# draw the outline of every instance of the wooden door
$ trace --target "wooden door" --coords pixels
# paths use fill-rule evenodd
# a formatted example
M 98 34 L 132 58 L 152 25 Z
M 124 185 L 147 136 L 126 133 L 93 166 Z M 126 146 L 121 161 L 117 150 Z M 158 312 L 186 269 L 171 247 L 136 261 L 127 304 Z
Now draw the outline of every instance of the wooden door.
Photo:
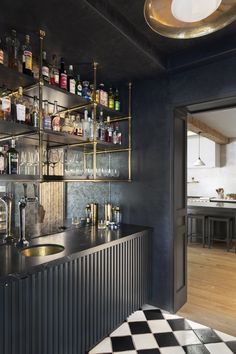
M 186 195 L 187 177 L 187 111 L 183 109 L 176 109 L 174 113 L 174 130 L 173 153 L 174 157 L 173 176 L 173 246 L 174 268 L 173 273 L 174 277 L 173 282 L 174 288 L 173 286 L 174 295 L 173 308 L 175 313 L 180 307 L 182 307 L 187 300 L 187 223 L 186 225 L 187 217 L 187 199 Z

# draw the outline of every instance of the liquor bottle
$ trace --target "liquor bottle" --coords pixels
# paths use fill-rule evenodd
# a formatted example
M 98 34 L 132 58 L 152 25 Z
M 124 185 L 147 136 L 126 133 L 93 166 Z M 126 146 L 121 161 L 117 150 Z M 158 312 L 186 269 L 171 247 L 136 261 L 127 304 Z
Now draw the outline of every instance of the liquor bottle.
M 11 32 L 11 36 L 7 37 L 6 40 L 7 48 L 8 62 L 8 66 L 13 69 L 17 71 L 19 70 L 19 63 L 18 58 L 20 43 L 18 39 L 17 40 L 17 35 L 15 30 L 12 30 Z
M 29 102 L 28 98 L 23 98 L 23 103 L 25 106 L 25 123 L 29 125 L 32 125 L 31 114 L 32 108 L 32 104 L 30 104 L 30 100 Z
M 78 73 L 76 83 L 76 93 L 78 96 L 82 96 L 82 84 L 80 79 L 80 75 Z
M 36 128 L 40 127 L 39 126 L 39 108 L 38 103 L 37 96 L 34 96 L 34 98 L 31 114 L 31 118 L 32 126 Z
M 111 135 L 112 130 L 111 129 L 110 118 L 111 117 L 107 116 L 107 122 L 105 126 L 105 142 L 111 142 L 112 140 L 112 133 Z
M 89 139 L 90 133 L 90 125 L 88 119 L 88 111 L 89 110 L 85 109 L 84 113 L 83 126 L 84 137 L 87 141 Z
M 116 89 L 114 99 L 114 108 L 116 111 L 120 111 L 120 104 L 119 93 L 118 89 Z
M 114 109 L 114 94 L 112 88 L 109 89 L 108 100 L 108 106 L 110 109 Z
M 33 75 L 32 70 L 32 50 L 30 42 L 30 36 L 28 35 L 26 35 L 25 40 L 25 42 L 22 47 L 22 71 L 23 73 L 31 76 Z
M 42 76 L 43 80 L 47 83 L 49 83 L 50 80 L 49 75 L 49 65 L 47 61 L 46 52 L 47 51 L 43 51 L 42 54 Z
M 115 125 L 115 130 L 113 132 L 113 144 L 117 144 L 121 145 L 122 141 L 122 135 L 119 129 L 119 124 L 117 121 Z
M 58 69 L 57 58 L 55 54 L 52 57 L 52 67 L 50 71 L 50 81 L 51 85 L 54 85 L 59 86 L 59 71 Z
M 0 147 L 0 175 L 1 175 L 5 173 L 5 157 L 4 152 L 3 154 L 4 148 L 2 147 Z
M 101 109 L 99 117 L 98 133 L 98 139 L 101 141 L 105 141 L 105 127 L 103 117 L 103 112 Z
M 11 101 L 10 97 L 6 96 L 5 96 L 0 99 L 1 104 L 0 107 L 0 119 L 9 120 L 11 120 Z
M 8 149 L 7 154 L 7 174 L 18 174 L 18 152 L 15 148 L 15 141 L 13 138 L 11 142 L 11 147 Z
M 4 56 L 5 52 L 3 48 L 3 45 L 1 37 L 0 39 L 0 64 L 2 64 L 3 65 L 5 61 Z
M 23 88 L 19 86 L 18 93 L 15 100 L 16 114 L 16 121 L 19 123 L 25 123 L 26 119 L 26 107 L 24 103 L 23 94 Z
M 84 133 L 83 135 L 83 125 L 80 118 L 80 114 L 77 114 L 74 124 L 74 134 L 78 136 L 83 137 Z
M 43 103 L 43 129 L 50 130 L 52 129 L 52 123 L 51 118 L 49 114 L 48 107 L 48 102 L 46 99 Z
M 52 130 L 55 131 L 59 132 L 61 129 L 60 116 L 58 112 L 58 108 L 57 106 L 58 102 L 56 101 L 54 101 L 54 107 L 53 112 L 51 116 L 51 118 Z
M 67 84 L 67 89 L 70 93 L 75 94 L 76 92 L 76 82 L 74 78 L 73 65 L 69 65 L 68 77 Z
M 89 101 L 90 100 L 89 87 L 89 82 L 87 81 L 83 81 L 82 84 L 83 85 L 82 88 L 82 97 L 87 100 Z
M 65 68 L 65 63 L 63 58 L 61 58 L 61 66 L 59 72 L 60 77 L 59 78 L 59 84 L 60 88 L 67 90 L 67 74 Z

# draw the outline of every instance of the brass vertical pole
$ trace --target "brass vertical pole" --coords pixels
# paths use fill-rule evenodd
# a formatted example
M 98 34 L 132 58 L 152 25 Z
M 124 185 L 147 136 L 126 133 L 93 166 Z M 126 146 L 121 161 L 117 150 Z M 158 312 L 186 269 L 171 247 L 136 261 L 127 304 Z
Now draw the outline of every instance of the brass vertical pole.
M 45 36 L 45 32 L 42 30 L 40 30 L 39 35 L 40 41 L 40 45 L 39 50 L 40 48 L 39 59 L 39 177 L 41 181 L 43 177 L 43 137 L 42 133 L 43 125 L 42 106 L 43 98 L 43 86 L 44 84 L 42 76 L 42 59 L 43 45 L 43 41 Z
M 93 125 L 93 178 L 96 179 L 97 169 L 97 147 L 96 128 L 96 118 L 97 110 L 96 95 L 97 77 L 97 69 L 98 63 L 94 61 L 93 66 L 94 77 L 92 98 L 93 100 L 93 120 L 94 118 Z
M 131 181 L 132 179 L 132 84 L 130 81 L 128 87 L 129 92 L 128 103 L 128 117 L 128 149 L 129 147 L 128 156 L 128 180 Z

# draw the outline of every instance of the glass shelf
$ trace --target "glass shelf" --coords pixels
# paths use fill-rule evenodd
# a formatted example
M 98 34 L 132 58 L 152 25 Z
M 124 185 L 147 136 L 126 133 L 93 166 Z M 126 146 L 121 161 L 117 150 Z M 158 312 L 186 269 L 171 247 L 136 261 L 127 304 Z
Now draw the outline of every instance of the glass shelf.
M 3 174 L 5 175 L 0 175 L 0 182 L 20 182 L 38 182 L 40 180 L 39 175 L 11 175 Z
M 16 71 L 3 65 L 0 65 L 0 86 L 1 90 L 5 87 L 9 92 L 18 90 L 19 86 L 25 87 L 33 85 L 37 83 L 37 80 L 30 76 Z

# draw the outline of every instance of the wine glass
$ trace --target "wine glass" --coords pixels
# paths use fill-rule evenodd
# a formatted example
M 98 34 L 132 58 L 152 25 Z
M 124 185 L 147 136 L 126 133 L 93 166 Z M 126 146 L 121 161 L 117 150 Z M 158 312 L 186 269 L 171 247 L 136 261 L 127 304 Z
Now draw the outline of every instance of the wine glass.
M 19 166 L 20 170 L 20 174 L 25 175 L 26 173 L 27 157 L 27 153 L 24 151 L 23 150 L 20 154 L 20 164 Z
M 55 174 L 55 168 L 56 166 L 59 162 L 59 151 L 57 149 L 53 149 L 49 151 L 48 158 L 49 165 L 52 167 L 53 171 L 53 177 Z

